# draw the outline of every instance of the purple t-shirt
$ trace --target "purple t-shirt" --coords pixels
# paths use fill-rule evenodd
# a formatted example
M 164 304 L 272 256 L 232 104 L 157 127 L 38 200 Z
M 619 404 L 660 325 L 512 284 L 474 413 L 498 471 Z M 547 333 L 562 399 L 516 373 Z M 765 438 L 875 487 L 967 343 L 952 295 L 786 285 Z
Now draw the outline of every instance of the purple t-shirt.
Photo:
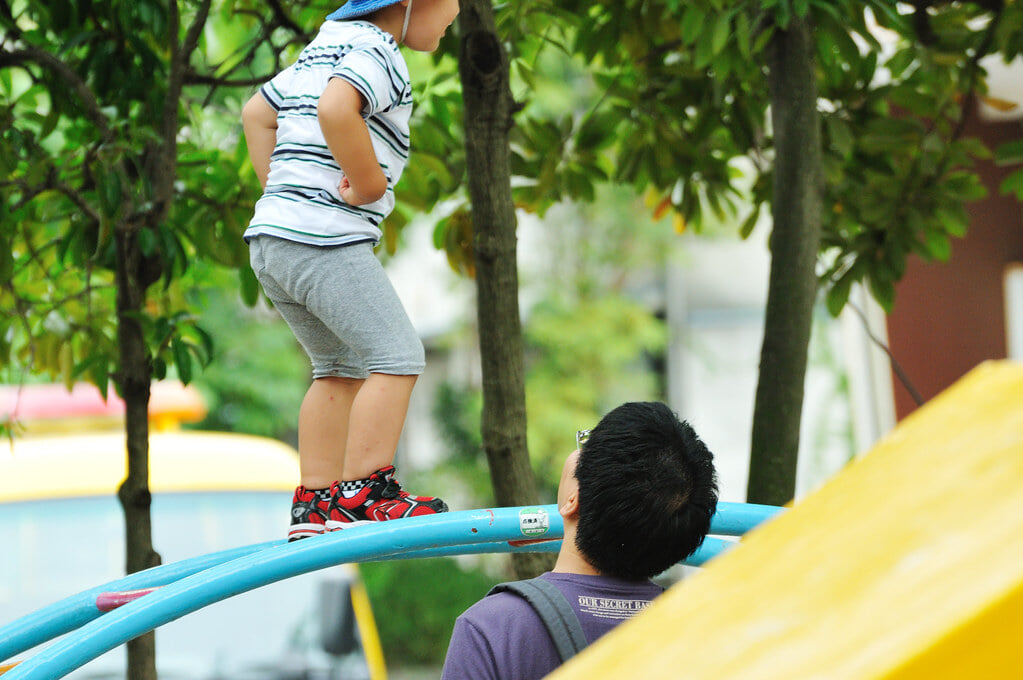
M 469 608 L 456 620 L 443 670 L 442 680 L 530 680 L 542 678 L 560 665 L 560 657 L 541 619 L 524 599 L 512 593 L 502 592 L 484 598 Z M 650 581 L 632 582 L 601 576 L 548 572 L 540 577 L 556 585 L 576 612 L 588 642 L 592 643 L 620 623 L 645 608 L 664 589 Z

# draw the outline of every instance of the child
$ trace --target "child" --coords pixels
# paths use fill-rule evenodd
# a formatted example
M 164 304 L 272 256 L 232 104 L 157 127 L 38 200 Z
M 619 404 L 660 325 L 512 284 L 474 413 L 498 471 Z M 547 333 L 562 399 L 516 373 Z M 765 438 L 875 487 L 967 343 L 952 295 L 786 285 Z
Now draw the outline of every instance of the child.
M 264 189 L 244 237 L 250 246 L 251 265 L 265 291 L 311 359 L 314 378 L 299 413 L 300 485 L 294 494 L 289 541 L 361 523 L 444 512 L 448 506 L 439 498 L 411 496 L 395 481 L 392 463 L 415 381 L 425 366 L 424 349 L 373 249 L 382 235 L 379 225 L 394 207 L 393 190 L 408 159 L 412 85 L 398 45 L 425 52 L 434 50 L 458 12 L 458 0 L 350 0 L 328 19 L 294 64 L 277 75 L 246 103 L 241 116 L 251 160 Z

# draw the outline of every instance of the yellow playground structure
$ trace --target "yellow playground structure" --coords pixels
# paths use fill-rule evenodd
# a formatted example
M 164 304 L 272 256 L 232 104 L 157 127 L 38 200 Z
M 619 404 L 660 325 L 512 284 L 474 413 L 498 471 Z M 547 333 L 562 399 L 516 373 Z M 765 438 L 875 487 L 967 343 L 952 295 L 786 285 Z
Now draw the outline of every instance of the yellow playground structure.
M 981 365 L 899 425 L 886 439 L 790 510 L 749 533 L 739 547 L 720 556 L 697 575 L 678 584 L 641 615 L 627 622 L 550 676 L 554 680 L 628 677 L 747 680 L 931 680 L 944 678 L 998 680 L 1023 676 L 1023 364 L 992 362 Z

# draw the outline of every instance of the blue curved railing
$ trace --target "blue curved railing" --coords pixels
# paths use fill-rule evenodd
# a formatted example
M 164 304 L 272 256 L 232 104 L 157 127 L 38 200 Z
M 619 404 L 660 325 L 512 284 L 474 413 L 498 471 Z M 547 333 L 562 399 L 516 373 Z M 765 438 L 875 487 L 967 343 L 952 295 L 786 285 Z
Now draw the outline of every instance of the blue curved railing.
M 343 563 L 489 552 L 518 552 L 557 551 L 564 529 L 555 505 L 462 511 L 359 526 L 296 542 L 273 541 L 220 552 L 146 570 L 80 593 L 0 627 L 0 662 L 67 632 L 67 636 L 7 671 L 3 680 L 58 678 L 135 637 L 215 602 L 280 580 Z M 721 502 L 712 521 L 711 534 L 739 537 L 778 512 L 779 507 Z M 95 602 L 100 593 L 158 587 L 153 591 L 105 614 L 98 609 Z M 684 561 L 696 567 L 731 547 L 732 542 L 710 536 L 697 552 Z M 546 541 L 513 547 L 508 541 Z

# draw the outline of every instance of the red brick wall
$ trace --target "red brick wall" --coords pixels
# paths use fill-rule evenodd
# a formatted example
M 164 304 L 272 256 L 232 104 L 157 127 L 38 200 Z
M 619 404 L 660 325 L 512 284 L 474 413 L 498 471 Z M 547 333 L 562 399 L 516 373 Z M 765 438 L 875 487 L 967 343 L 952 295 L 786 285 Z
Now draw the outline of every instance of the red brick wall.
M 1001 168 L 989 161 L 978 165 L 989 189 L 988 197 L 969 206 L 971 221 L 966 236 L 953 242 L 951 259 L 946 263 L 926 262 L 914 256 L 908 264 L 906 274 L 897 287 L 895 305 L 887 325 L 891 351 L 925 401 L 936 395 L 984 360 L 1006 358 L 1003 288 L 1003 269 L 1008 262 L 1023 262 L 1023 210 L 1014 196 L 1001 196 L 997 188 L 1012 168 Z M 1020 138 L 1023 133 L 1022 123 L 984 123 L 974 120 L 969 124 L 967 134 L 982 137 L 992 148 L 1002 142 Z M 908 390 L 895 378 L 896 417 L 901 420 L 917 407 Z

